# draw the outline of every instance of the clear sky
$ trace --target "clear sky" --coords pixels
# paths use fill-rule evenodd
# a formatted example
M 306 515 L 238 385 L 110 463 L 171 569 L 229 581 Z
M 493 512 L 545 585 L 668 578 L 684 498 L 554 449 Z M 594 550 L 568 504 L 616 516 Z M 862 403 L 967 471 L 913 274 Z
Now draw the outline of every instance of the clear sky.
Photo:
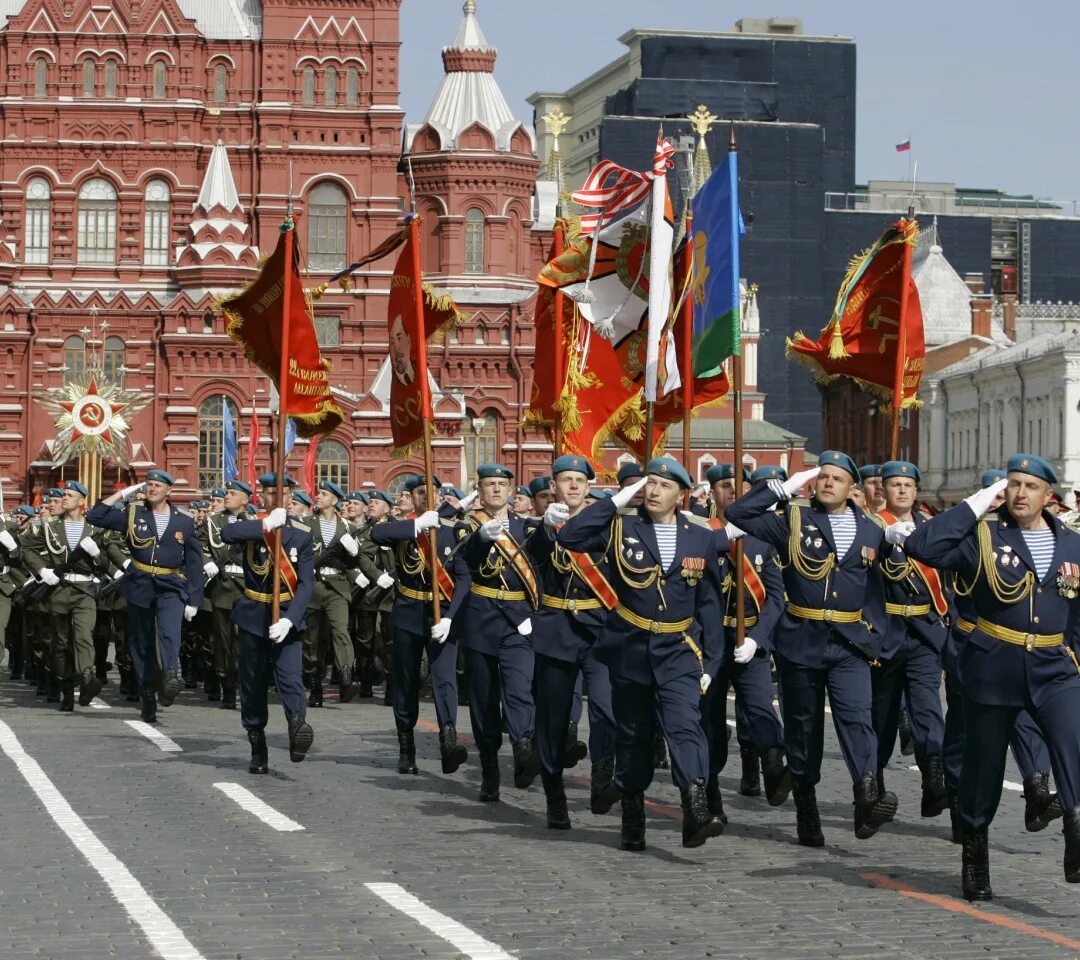
M 801 16 L 806 34 L 852 36 L 857 44 L 857 177 L 861 180 L 906 178 L 908 159 L 894 147 L 910 135 L 920 180 L 953 182 L 1065 200 L 1080 199 L 1080 96 L 1080 3 L 1070 0 L 1007 3 L 1003 0 L 907 0 L 891 4 L 872 0 L 783 0 L 777 5 L 748 0 L 732 4 L 718 0 L 477 0 L 479 18 L 489 41 L 500 50 L 495 74 L 511 106 L 527 122 L 532 114 L 525 98 L 537 90 L 565 90 L 626 50 L 616 38 L 632 26 L 729 31 L 740 17 Z M 461 18 L 462 0 L 403 0 L 401 101 L 411 123 L 422 120 L 443 76 L 440 51 L 452 39 Z

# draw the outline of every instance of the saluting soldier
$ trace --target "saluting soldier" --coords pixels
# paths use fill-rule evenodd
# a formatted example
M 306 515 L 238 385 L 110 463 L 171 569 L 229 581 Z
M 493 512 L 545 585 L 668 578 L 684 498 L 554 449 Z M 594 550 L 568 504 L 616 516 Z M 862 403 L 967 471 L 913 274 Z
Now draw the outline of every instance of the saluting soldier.
M 595 643 L 596 657 L 609 667 L 616 732 L 615 783 L 622 793 L 622 849 L 641 850 L 645 847 L 644 793 L 653 779 L 654 765 L 653 735 L 658 716 L 671 751 L 673 777 L 682 797 L 684 847 L 696 847 L 722 832 L 723 824 L 708 811 L 706 787 L 709 766 L 708 745 L 701 723 L 700 700 L 712 681 L 704 667 L 714 659 L 713 647 L 723 641 L 718 550 L 727 548 L 727 535 L 706 528 L 679 513 L 681 498 L 692 482 L 684 468 L 671 457 L 657 457 L 649 462 L 646 477 L 595 503 L 567 521 L 557 534 L 560 545 L 572 551 L 610 551 L 614 589 L 619 599 Z M 634 513 L 619 513 L 643 490 L 643 505 Z
M 120 583 L 120 591 L 127 600 L 132 658 L 142 697 L 142 720 L 156 723 L 158 663 L 161 667 L 160 705 L 171 706 L 183 685 L 179 661 L 182 622 L 194 618 L 202 602 L 204 579 L 202 555 L 192 518 L 171 505 L 168 499 L 175 481 L 166 471 L 149 470 L 146 482 L 130 486 L 91 506 L 85 520 L 95 526 L 124 533 L 132 558 Z M 145 489 L 145 504 L 126 502 Z M 121 501 L 128 504 L 123 512 L 110 509 Z
M 1058 479 L 1048 461 L 1032 454 L 1016 454 L 1007 462 L 1007 478 L 968 497 L 965 502 L 938 515 L 909 534 L 904 551 L 921 562 L 957 572 L 969 587 L 976 623 L 960 649 L 965 737 L 958 800 L 962 847 L 962 891 L 967 900 L 991 900 L 987 831 L 1000 801 L 1008 743 L 1020 711 L 1026 708 L 1045 735 L 1064 813 L 1064 875 L 1068 882 L 1080 882 L 1080 672 L 1076 652 L 1080 647 L 1080 624 L 1075 603 L 1080 587 L 1080 538 L 1045 510 L 1050 488 Z M 998 494 L 1004 490 L 1005 500 L 994 521 L 981 521 Z

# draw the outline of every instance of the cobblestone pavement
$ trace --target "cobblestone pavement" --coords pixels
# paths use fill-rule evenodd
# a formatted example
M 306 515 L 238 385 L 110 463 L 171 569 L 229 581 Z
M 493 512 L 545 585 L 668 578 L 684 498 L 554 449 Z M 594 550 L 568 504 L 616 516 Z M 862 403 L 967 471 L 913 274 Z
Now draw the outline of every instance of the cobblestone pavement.
M 959 899 L 959 851 L 947 838 L 947 815 L 929 822 L 918 817 L 919 775 L 898 755 L 887 779 L 902 801 L 898 820 L 869 841 L 856 841 L 851 826 L 850 788 L 831 729 L 819 796 L 827 844 L 816 851 L 795 845 L 792 802 L 778 809 L 737 795 L 738 754 L 722 780 L 730 823 L 724 836 L 692 851 L 680 847 L 678 793 L 662 772 L 651 790 L 647 852 L 635 855 L 618 850 L 618 813 L 596 818 L 588 812 L 587 761 L 574 770 L 569 792 L 573 830 L 548 832 L 539 782 L 526 792 L 513 789 L 508 748 L 504 748 L 502 803 L 479 804 L 477 755 L 454 777 L 440 774 L 432 705 L 425 703 L 418 732 L 419 776 L 396 774 L 396 741 L 389 709 L 371 701 L 311 711 L 317 744 L 303 765 L 289 764 L 283 714 L 273 703 L 269 731 L 271 776 L 250 777 L 239 716 L 186 691 L 157 726 L 180 750 L 166 751 L 126 722 L 139 714 L 107 685 L 101 699 L 109 708 L 79 708 L 73 717 L 46 707 L 24 684 L 0 683 L 0 958 L 222 960 L 457 958 L 541 960 L 632 957 L 909 960 L 1080 956 L 1080 891 L 1063 880 L 1060 820 L 1039 835 L 1024 832 L 1020 793 L 1007 790 L 990 839 L 995 902 L 973 908 Z M 301 828 L 279 832 L 216 785 L 236 783 Z M 72 809 L 49 816 L 45 783 Z

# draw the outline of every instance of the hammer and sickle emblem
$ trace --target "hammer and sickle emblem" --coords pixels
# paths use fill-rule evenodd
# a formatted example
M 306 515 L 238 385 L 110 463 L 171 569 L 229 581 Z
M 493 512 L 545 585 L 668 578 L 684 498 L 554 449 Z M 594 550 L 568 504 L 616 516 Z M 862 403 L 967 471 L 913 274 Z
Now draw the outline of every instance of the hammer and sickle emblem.
M 868 328 L 876 330 L 883 324 L 890 325 L 895 327 L 899 327 L 899 319 L 894 319 L 884 314 L 881 303 L 874 306 L 868 317 Z M 883 332 L 881 340 L 879 343 L 879 353 L 885 354 L 889 340 L 898 340 L 898 333 L 889 333 Z
M 82 408 L 82 417 L 84 421 L 96 426 L 102 422 L 102 412 L 100 408 L 93 404 L 88 404 Z

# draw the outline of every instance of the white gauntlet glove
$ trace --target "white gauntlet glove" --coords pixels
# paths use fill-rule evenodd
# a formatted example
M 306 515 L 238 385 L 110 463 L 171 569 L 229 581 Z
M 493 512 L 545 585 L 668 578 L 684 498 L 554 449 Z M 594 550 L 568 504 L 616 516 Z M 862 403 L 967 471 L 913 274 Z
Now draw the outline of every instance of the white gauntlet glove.
M 433 640 L 441 644 L 447 640 L 452 624 L 451 619 L 447 618 L 442 618 L 438 623 L 433 625 L 431 629 L 431 636 Z
M 543 520 L 545 527 L 550 531 L 554 531 L 569 519 L 569 508 L 566 504 L 560 503 L 551 503 L 546 509 Z
M 521 636 L 526 637 L 530 636 L 532 633 L 532 626 L 531 619 L 527 619 L 521 622 L 517 627 L 517 631 Z
M 808 470 L 798 472 L 793 475 L 786 481 L 780 484 L 782 495 L 784 499 L 790 499 L 795 495 L 808 483 L 817 478 L 820 472 L 820 467 L 815 467 Z
M 50 568 L 42 568 L 38 574 L 38 578 L 44 583 L 50 586 L 55 586 L 59 585 L 60 581 L 59 577 L 55 574 L 54 570 Z
M 482 540 L 490 542 L 495 540 L 503 533 L 504 529 L 502 521 L 497 519 L 493 519 L 484 523 L 479 529 L 479 534 Z
M 279 507 L 272 510 L 263 520 L 263 526 L 265 531 L 269 532 L 283 526 L 287 521 L 287 511 L 283 508 Z
M 349 554 L 351 556 L 355 557 L 357 554 L 359 549 L 359 545 L 355 538 L 351 534 L 347 533 L 341 537 L 339 542 Z
M 645 485 L 648 477 L 644 477 L 635 483 L 624 488 L 612 495 L 611 499 L 616 508 L 622 508 L 628 505 L 630 502 Z
M 379 587 L 385 589 L 389 589 L 393 587 L 395 583 L 395 579 L 387 573 L 383 572 L 377 579 L 376 584 Z
M 117 570 L 113 575 L 113 580 L 120 580 L 124 575 L 124 571 L 122 568 Z
M 78 544 L 79 548 L 83 550 L 86 554 L 92 558 L 97 558 L 100 554 L 100 549 L 94 540 L 89 537 L 84 537 Z
M 712 679 L 710 675 L 706 673 L 702 673 L 699 683 L 700 692 L 703 697 L 706 694 L 712 683 Z
M 430 509 L 414 519 L 414 535 L 417 539 L 424 533 L 439 526 L 440 520 L 438 512 Z
M 14 552 L 16 550 L 17 546 L 16 542 L 8 530 L 0 531 L 0 545 L 1 545 L 10 552 Z
M 885 539 L 888 543 L 902 547 L 907 538 L 915 529 L 915 525 L 913 521 L 898 521 L 888 526 L 884 533 Z
M 746 535 L 745 532 L 733 524 L 729 522 L 725 524 L 725 531 L 730 542 L 733 542 Z
M 217 564 L 212 561 L 209 561 L 204 564 L 204 572 L 205 576 L 208 581 L 214 578 L 220 572 Z
M 471 508 L 473 504 L 479 496 L 479 490 L 475 490 L 459 501 L 459 509 L 462 511 L 466 511 Z
M 734 652 L 734 659 L 736 663 L 741 664 L 749 663 L 753 658 L 758 648 L 756 642 L 752 637 L 746 636 L 742 646 L 736 646 Z
M 268 628 L 268 638 L 276 644 L 284 641 L 293 627 L 292 622 L 286 618 L 282 618 Z
M 185 605 L 184 610 L 184 619 L 190 623 L 198 613 L 198 608 L 191 605 Z
M 145 489 L 147 483 L 143 482 L 122 489 L 120 492 L 120 496 L 123 501 L 129 500 L 137 494 Z
M 361 572 L 357 572 L 354 581 L 355 585 L 363 589 L 367 588 L 371 581 Z
M 995 499 L 1003 493 L 1008 484 L 1007 478 L 1002 478 L 990 486 L 977 492 L 965 499 L 965 503 L 969 506 L 977 519 L 981 518 L 984 514 L 988 512 Z

